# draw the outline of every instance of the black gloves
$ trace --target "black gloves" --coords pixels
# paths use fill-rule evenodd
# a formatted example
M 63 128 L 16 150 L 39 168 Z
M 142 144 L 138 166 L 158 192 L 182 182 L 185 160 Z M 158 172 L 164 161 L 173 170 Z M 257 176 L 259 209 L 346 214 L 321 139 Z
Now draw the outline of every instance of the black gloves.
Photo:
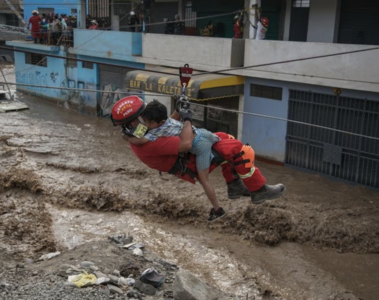
M 192 124 L 192 111 L 188 109 L 186 110 L 180 111 L 180 114 L 182 118 L 183 122 L 187 121 L 187 120 L 191 122 Z
M 134 137 L 133 133 L 129 130 L 125 124 L 123 125 L 122 126 L 122 130 L 123 134 L 129 137 Z
M 180 112 L 184 110 L 188 110 L 190 107 L 190 103 L 187 96 L 182 96 L 177 100 L 176 105 L 176 111 L 179 112 Z
M 182 95 L 176 102 L 176 110 L 180 115 L 183 121 L 183 122 L 187 120 L 191 122 L 192 124 L 192 112 L 190 109 L 190 103 L 188 97 Z

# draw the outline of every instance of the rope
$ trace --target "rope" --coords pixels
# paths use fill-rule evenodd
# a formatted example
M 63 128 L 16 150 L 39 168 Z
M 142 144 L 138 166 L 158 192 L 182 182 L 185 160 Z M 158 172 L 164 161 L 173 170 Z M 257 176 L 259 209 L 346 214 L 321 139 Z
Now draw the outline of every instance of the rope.
M 205 105 L 192 102 L 191 101 L 191 105 L 215 109 L 217 110 L 230 112 L 238 114 L 247 115 L 282 121 L 290 123 L 298 124 L 317 128 L 327 130 L 329 130 L 341 133 L 379 141 L 379 138 L 355 133 L 342 130 L 336 129 L 314 124 L 277 117 L 261 114 L 241 111 L 223 108 L 209 105 Z M 76 91 L 97 92 L 115 94 L 119 94 L 120 92 L 107 91 L 101 90 L 95 90 L 74 88 L 62 87 L 53 87 L 37 85 L 26 84 L 14 83 L 0 82 L 0 84 L 6 84 L 20 86 L 40 87 L 53 89 L 68 90 Z M 150 94 L 151 96 L 160 97 L 166 97 L 171 95 L 165 94 Z M 133 95 L 144 95 L 144 93 L 137 93 L 133 92 Z M 125 92 L 121 92 L 121 94 L 132 94 L 126 91 Z M 205 101 L 206 99 L 199 100 L 201 101 L 203 100 Z

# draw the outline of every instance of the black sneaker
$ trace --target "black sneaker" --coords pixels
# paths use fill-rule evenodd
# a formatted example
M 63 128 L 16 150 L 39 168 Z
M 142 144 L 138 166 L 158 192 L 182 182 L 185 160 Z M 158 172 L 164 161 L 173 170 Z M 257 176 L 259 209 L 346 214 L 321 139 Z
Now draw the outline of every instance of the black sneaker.
M 245 196 L 249 197 L 250 196 L 250 192 L 249 191 L 243 183 L 241 179 L 239 178 L 237 178 L 232 181 L 227 183 L 227 187 L 228 197 L 230 199 L 237 199 L 241 197 L 241 196 Z
M 220 207 L 216 212 L 214 208 L 212 208 L 209 214 L 208 222 L 212 222 L 223 217 L 226 214 L 222 207 Z
M 285 190 L 285 186 L 282 184 L 271 185 L 267 185 L 265 184 L 260 190 L 253 192 L 250 193 L 251 200 L 253 204 L 260 204 L 266 201 L 266 200 L 270 200 L 275 199 L 279 197 L 283 194 Z

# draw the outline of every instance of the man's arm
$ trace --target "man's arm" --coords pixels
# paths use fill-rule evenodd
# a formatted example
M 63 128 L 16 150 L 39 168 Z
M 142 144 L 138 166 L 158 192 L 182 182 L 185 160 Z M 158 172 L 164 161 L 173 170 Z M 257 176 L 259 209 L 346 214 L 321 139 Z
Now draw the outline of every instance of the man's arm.
M 142 145 L 148 142 L 149 142 L 149 140 L 143 137 L 142 138 L 132 137 L 128 137 L 127 141 L 128 141 L 133 144 L 138 145 Z
M 192 148 L 193 138 L 194 140 L 194 135 L 192 127 L 192 124 L 190 120 L 186 120 L 185 119 L 184 124 L 181 134 L 179 135 L 180 139 L 180 141 L 178 151 L 179 153 L 183 152 L 187 152 Z

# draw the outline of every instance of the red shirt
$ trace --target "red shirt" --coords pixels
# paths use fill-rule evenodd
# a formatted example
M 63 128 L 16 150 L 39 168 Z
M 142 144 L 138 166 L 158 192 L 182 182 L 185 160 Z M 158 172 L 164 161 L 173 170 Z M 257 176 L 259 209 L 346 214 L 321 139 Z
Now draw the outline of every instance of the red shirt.
M 32 34 L 39 34 L 40 28 L 41 17 L 37 15 L 34 15 L 30 17 L 28 27 L 30 23 L 32 25 L 31 30 Z
M 160 137 L 155 141 L 146 143 L 142 145 L 135 145 L 130 142 L 130 146 L 132 150 L 139 159 L 150 168 L 155 169 L 162 172 L 168 172 L 174 164 L 178 156 L 178 152 L 180 139 L 177 135 L 172 137 Z

